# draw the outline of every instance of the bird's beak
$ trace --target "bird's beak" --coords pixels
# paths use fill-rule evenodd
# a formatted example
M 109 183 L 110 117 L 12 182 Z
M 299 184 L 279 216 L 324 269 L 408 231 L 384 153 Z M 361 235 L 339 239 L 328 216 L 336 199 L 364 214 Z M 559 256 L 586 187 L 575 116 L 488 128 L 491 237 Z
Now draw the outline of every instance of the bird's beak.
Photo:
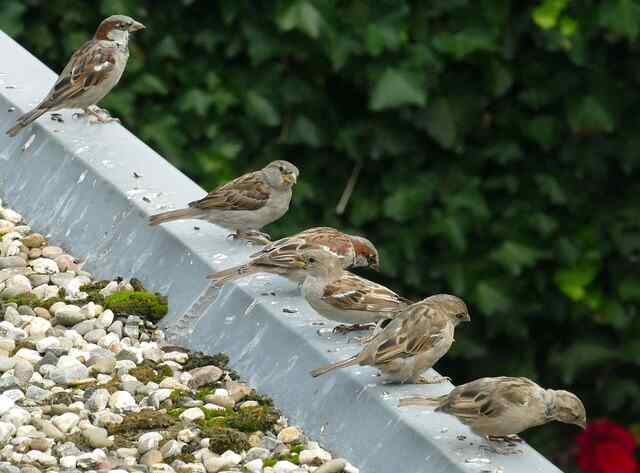
M 295 262 L 294 260 L 294 265 L 301 269 L 305 269 L 306 268 L 306 264 L 304 261 L 300 260 L 296 260 Z
M 141 23 L 136 21 L 134 21 L 129 28 L 128 27 L 129 32 L 133 32 L 147 28 Z
M 467 312 L 465 319 L 464 317 L 464 321 L 469 322 L 471 321 L 470 316 Z
M 575 425 L 577 425 L 583 429 L 583 430 L 586 429 L 586 420 L 584 420 L 579 422 Z
M 374 262 L 369 265 L 369 266 L 371 269 L 377 272 L 380 272 L 380 267 L 379 263 L 375 262 Z
M 296 184 L 297 180 L 297 176 L 295 174 L 291 173 L 292 174 L 287 174 L 283 175 L 283 180 L 287 183 L 292 184 Z

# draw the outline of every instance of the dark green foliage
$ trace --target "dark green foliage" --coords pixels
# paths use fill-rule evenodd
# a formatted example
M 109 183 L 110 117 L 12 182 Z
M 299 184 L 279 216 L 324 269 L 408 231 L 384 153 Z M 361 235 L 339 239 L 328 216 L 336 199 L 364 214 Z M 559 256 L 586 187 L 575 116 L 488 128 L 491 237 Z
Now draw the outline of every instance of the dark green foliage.
M 105 308 L 112 310 L 116 316 L 120 316 L 135 315 L 155 321 L 160 319 L 168 312 L 168 306 L 166 297 L 148 292 L 126 291 L 120 291 L 109 296 L 104 300 Z
M 93 9 L 79 0 L 6 0 L 0 4 L 0 26 L 59 72 L 72 51 L 92 34 L 100 18 L 116 12 L 132 14 L 149 27 L 135 36 L 129 67 L 117 89 L 102 103 L 130 129 L 207 189 L 272 159 L 291 159 L 302 171 L 290 213 L 267 231 L 278 237 L 315 224 L 330 225 L 369 236 L 379 247 L 383 266 L 382 282 L 412 298 L 448 291 L 468 301 L 473 321 L 458 330 L 453 351 L 437 367 L 460 383 L 485 375 L 526 375 L 547 386 L 573 390 L 585 400 L 590 418 L 607 416 L 627 425 L 640 419 L 640 389 L 636 375 L 640 358 L 639 275 L 640 139 L 636 117 L 640 106 L 639 61 L 640 7 L 628 0 L 527 1 L 497 0 L 329 2 L 322 0 L 183 2 L 128 0 L 100 0 Z M 575 431 L 556 424 L 523 434 L 557 462 L 565 460 Z M 365 164 L 345 213 L 337 216 L 334 208 L 353 169 L 358 162 Z

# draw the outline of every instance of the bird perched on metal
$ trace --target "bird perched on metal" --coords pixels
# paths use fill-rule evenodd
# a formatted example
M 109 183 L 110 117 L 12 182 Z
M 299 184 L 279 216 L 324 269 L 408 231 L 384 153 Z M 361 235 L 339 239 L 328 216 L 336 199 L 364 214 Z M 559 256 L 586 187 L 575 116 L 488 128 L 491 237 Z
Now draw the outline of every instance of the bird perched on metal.
M 46 112 L 72 108 L 83 109 L 85 113 L 94 117 L 97 121 L 106 122 L 113 120 L 106 111 L 98 108 L 96 104 L 108 94 L 119 81 L 125 69 L 129 56 L 128 42 L 130 33 L 145 28 L 143 24 L 125 15 L 113 15 L 102 21 L 91 40 L 87 42 L 73 54 L 52 88 L 42 102 L 31 111 L 19 117 L 15 126 L 6 132 L 13 137 L 22 129 L 30 124 Z
M 586 423 L 586 412 L 582 401 L 573 393 L 562 390 L 545 389 L 527 378 L 521 377 L 486 377 L 458 386 L 446 395 L 434 397 L 424 396 L 407 397 L 400 400 L 399 406 L 434 406 L 436 412 L 443 412 L 454 416 L 476 433 L 487 437 L 491 440 L 521 441 L 515 435 L 527 429 L 553 421 L 574 424 L 585 429 Z
M 191 219 L 205 220 L 236 232 L 230 237 L 269 243 L 269 236 L 259 231 L 262 227 L 279 219 L 288 211 L 292 195 L 292 188 L 296 184 L 299 173 L 299 169 L 288 161 L 278 160 L 270 163 L 263 169 L 245 174 L 217 188 L 201 199 L 190 203 L 188 208 L 164 212 L 150 217 L 150 224 L 154 225 L 178 220 Z
M 294 282 L 303 282 L 306 274 L 297 264 L 303 251 L 314 245 L 321 247 L 337 255 L 341 259 L 343 268 L 362 267 L 369 267 L 377 271 L 379 270 L 379 259 L 377 250 L 371 242 L 363 237 L 346 234 L 329 227 L 313 227 L 290 237 L 283 238 L 267 245 L 259 251 L 251 255 L 248 263 L 217 272 L 211 273 L 206 277 L 213 280 L 215 286 L 219 287 L 227 282 L 253 274 L 262 272 L 276 274 L 283 276 Z
M 349 327 L 342 326 L 335 328 L 339 330 L 361 329 L 363 324 L 371 324 L 392 317 L 401 309 L 407 306 L 411 302 L 385 287 L 344 270 L 342 259 L 333 253 L 321 247 L 315 246 L 302 249 L 295 263 L 305 274 L 302 290 L 304 297 L 315 310 L 322 316 L 330 320 L 344 324 L 353 324 Z
M 335 369 L 358 365 L 379 368 L 385 383 L 438 383 L 448 378 L 427 379 L 422 374 L 428 369 L 433 367 L 438 360 L 448 352 L 454 340 L 454 328 L 461 322 L 470 320 L 469 312 L 465 303 L 458 297 L 446 294 L 438 294 L 411 305 L 398 312 L 388 325 L 368 340 L 361 352 L 347 359 L 314 370 L 310 373 L 315 377 L 325 374 Z

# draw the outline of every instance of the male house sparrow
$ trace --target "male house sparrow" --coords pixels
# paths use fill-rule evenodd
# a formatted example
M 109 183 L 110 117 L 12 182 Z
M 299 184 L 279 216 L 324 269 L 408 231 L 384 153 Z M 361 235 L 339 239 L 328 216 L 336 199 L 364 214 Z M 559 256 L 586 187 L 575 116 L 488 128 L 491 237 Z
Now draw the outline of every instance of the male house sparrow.
M 317 246 L 303 249 L 299 254 L 297 265 L 305 271 L 306 276 L 302 288 L 303 295 L 312 307 L 321 315 L 327 319 L 345 324 L 355 324 L 352 329 L 360 328 L 360 325 L 373 323 L 392 317 L 411 302 L 385 287 L 344 270 L 342 260 L 333 253 Z
M 520 440 L 515 435 L 529 428 L 541 425 L 554 420 L 586 428 L 586 413 L 584 405 L 578 397 L 572 393 L 561 390 L 544 389 L 529 379 L 522 377 L 486 377 L 456 387 L 448 394 L 437 397 L 417 396 L 400 399 L 399 406 L 435 406 L 435 411 L 453 415 L 479 435 L 487 436 L 491 440 Z
M 327 227 L 313 227 L 290 237 L 283 238 L 267 245 L 259 251 L 251 255 L 248 263 L 210 274 L 206 277 L 213 280 L 215 286 L 220 287 L 227 282 L 253 274 L 263 272 L 277 274 L 285 277 L 294 282 L 303 282 L 307 274 L 296 264 L 302 251 L 312 245 L 317 245 L 341 257 L 343 268 L 356 267 L 370 267 L 375 270 L 379 270 L 379 260 L 378 253 L 374 245 L 368 240 L 362 237 L 345 234 L 333 228 Z
M 217 188 L 200 200 L 189 203 L 188 208 L 164 212 L 150 217 L 150 224 L 155 225 L 176 220 L 191 219 L 205 220 L 236 232 L 232 237 L 264 242 L 268 235 L 258 231 L 262 227 L 279 219 L 288 211 L 292 195 L 292 188 L 297 181 L 299 169 L 288 161 L 278 160 L 270 163 L 261 170 L 245 174 Z
M 143 24 L 123 15 L 113 15 L 102 21 L 97 29 L 93 39 L 85 43 L 80 49 L 76 50 L 51 90 L 41 103 L 31 111 L 19 117 L 15 126 L 6 132 L 12 137 L 46 112 L 69 108 L 79 108 L 92 115 L 100 122 L 112 121 L 109 117 L 105 118 L 106 112 L 97 108 L 96 104 L 106 96 L 119 81 L 125 69 L 129 56 L 128 42 L 130 33 L 145 28 Z
M 406 307 L 393 318 L 388 325 L 369 340 L 361 352 L 347 359 L 314 370 L 310 373 L 315 377 L 325 374 L 335 369 L 356 365 L 377 367 L 381 372 L 384 381 L 391 383 L 428 383 L 441 382 L 447 378 L 429 380 L 421 375 L 424 371 L 434 366 L 437 361 L 447 353 L 453 342 L 455 328 L 461 321 L 471 321 L 466 304 L 458 297 L 446 294 L 438 294 Z

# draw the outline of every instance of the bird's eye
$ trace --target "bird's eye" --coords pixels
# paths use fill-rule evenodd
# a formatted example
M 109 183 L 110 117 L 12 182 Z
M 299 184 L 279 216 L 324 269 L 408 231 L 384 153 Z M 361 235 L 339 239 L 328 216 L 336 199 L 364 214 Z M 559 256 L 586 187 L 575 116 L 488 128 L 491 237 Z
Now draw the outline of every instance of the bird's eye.
M 312 257 L 308 259 L 308 262 L 311 263 L 315 263 L 316 261 L 316 259 Z
M 464 313 L 458 313 L 457 315 L 456 313 L 456 318 L 459 319 L 464 319 L 466 314 Z
M 279 171 L 284 172 L 285 170 L 285 168 L 281 166 L 278 167 Z

